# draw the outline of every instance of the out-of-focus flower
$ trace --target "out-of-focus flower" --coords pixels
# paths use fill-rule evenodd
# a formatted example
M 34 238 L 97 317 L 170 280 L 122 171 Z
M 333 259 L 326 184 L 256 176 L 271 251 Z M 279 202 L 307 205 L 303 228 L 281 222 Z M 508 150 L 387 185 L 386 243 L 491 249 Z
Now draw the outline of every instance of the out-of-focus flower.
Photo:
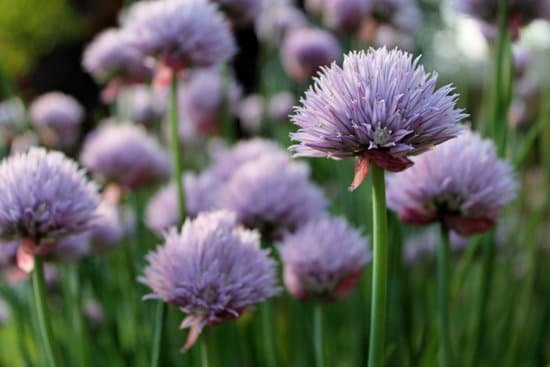
M 80 125 L 84 117 L 84 110 L 77 100 L 70 96 L 59 92 L 50 92 L 42 95 L 33 101 L 29 109 L 29 116 L 32 123 L 38 131 L 45 145 L 50 147 L 67 148 L 71 147 L 77 140 L 80 129 Z
M 414 0 L 371 0 L 367 14 L 362 23 L 358 33 L 359 38 L 366 42 L 373 42 L 377 45 L 395 46 L 404 44 L 408 46 L 413 41 L 411 36 L 407 37 L 405 35 L 410 35 L 417 31 L 421 26 L 421 13 Z
M 56 242 L 43 244 L 43 249 L 44 249 L 40 255 L 46 258 L 46 260 L 57 262 L 73 262 L 77 261 L 90 253 L 90 237 L 88 232 L 84 232 L 66 237 Z
M 96 216 L 93 221 L 90 230 L 87 232 L 90 238 L 90 243 L 91 249 L 95 252 L 103 252 L 115 246 L 123 237 L 125 230 L 123 226 L 121 215 L 118 207 L 114 204 L 104 201 L 103 200 L 96 210 Z
M 324 30 L 312 28 L 301 28 L 291 30 L 284 38 L 281 48 L 281 59 L 284 68 L 289 77 L 298 81 L 303 81 L 312 76 L 323 66 L 327 65 L 339 59 L 341 54 L 341 49 L 338 41 L 334 35 Z
M 456 136 L 462 129 L 458 122 L 466 116 L 461 110 L 455 108 L 456 97 L 450 84 L 436 90 L 437 74 L 430 74 L 409 54 L 396 49 L 391 51 L 382 48 L 350 53 L 344 59 L 343 67 L 333 64 L 322 71 L 312 87 L 307 90 L 301 106 L 297 108 L 292 120 L 299 128 L 298 132 L 291 134 L 291 139 L 299 143 L 290 147 L 295 156 L 326 157 L 337 159 L 356 157 L 355 177 L 350 189 L 356 189 L 366 176 L 369 164 L 374 164 L 387 170 L 397 172 L 412 166 L 413 162 L 407 156 L 420 154 L 441 143 Z
M 141 127 L 127 123 L 116 124 L 111 122 L 107 122 L 89 135 L 86 139 L 81 156 L 81 162 L 92 172 L 118 184 L 127 189 L 132 190 L 157 183 L 168 177 L 170 172 L 170 164 L 168 156 L 157 141 Z
M 323 16 L 323 21 L 326 26 L 336 31 L 346 33 L 353 33 L 358 29 L 370 6 L 371 1 L 367 0 L 310 0 L 306 2 L 306 8 L 312 12 Z
M 218 4 L 220 8 L 228 17 L 234 23 L 238 25 L 242 25 L 247 24 L 251 22 L 259 16 L 264 6 L 264 0 L 211 0 L 215 3 Z
M 120 97 L 124 106 L 128 106 L 128 115 L 130 120 L 150 127 L 156 123 L 160 123 L 166 112 L 166 106 L 162 94 L 152 89 L 148 85 L 140 84 L 125 88 L 121 92 Z
M 10 154 L 12 155 L 20 153 L 24 153 L 32 147 L 35 147 L 39 145 L 39 138 L 33 131 L 27 131 L 14 137 L 11 143 L 10 150 Z
M 258 38 L 274 46 L 278 46 L 282 41 L 287 33 L 293 29 L 306 27 L 308 25 L 308 21 L 302 11 L 284 1 L 279 1 L 275 0 L 270 4 L 266 6 L 256 22 L 255 27 Z
M 10 309 L 6 302 L 4 302 L 1 298 L 0 301 L 0 327 L 4 325 L 9 321 L 10 317 Z
M 270 120 L 275 121 L 289 121 L 289 116 L 296 101 L 296 99 L 292 93 L 288 91 L 285 91 L 274 94 L 268 101 L 267 114 Z
M 219 131 L 221 125 L 224 112 L 230 114 L 234 113 L 241 94 L 241 89 L 232 77 L 224 77 L 222 71 L 216 68 L 202 70 L 198 70 L 184 76 L 180 86 L 179 100 L 180 110 L 180 125 L 183 129 L 186 124 L 192 125 L 193 129 L 203 134 L 213 134 Z
M 530 50 L 524 46 L 520 45 L 521 44 L 514 43 L 512 47 L 512 56 L 514 76 L 517 78 L 523 77 L 529 69 L 532 63 L 532 54 Z
M 319 220 L 310 222 L 299 228 L 295 233 L 286 235 L 279 249 L 284 267 L 284 282 L 290 294 L 301 300 L 311 299 L 332 300 L 341 300 L 348 296 L 359 282 L 366 263 L 371 257 L 367 246 L 368 240 L 356 230 L 350 227 L 343 218 L 336 219 L 324 218 Z
M 84 304 L 84 308 L 83 312 L 86 318 L 93 328 L 97 328 L 101 327 L 104 323 L 104 313 L 103 308 L 100 303 L 94 300 L 86 300 Z
M 397 47 L 403 50 L 412 51 L 414 47 L 414 40 L 410 33 L 404 32 L 397 29 L 393 27 L 386 25 L 380 25 L 377 29 L 376 34 L 374 40 L 374 44 L 379 47 L 393 48 Z
M 122 84 L 129 84 L 146 82 L 151 79 L 153 72 L 153 68 L 145 63 L 145 56 L 138 47 L 133 43 L 132 38 L 129 33 L 124 30 L 112 28 L 104 31 L 97 36 L 87 47 L 84 52 L 82 63 L 85 70 L 92 74 L 95 79 L 102 83 L 110 82 L 103 94 L 105 102 L 110 102 L 114 100 Z
M 136 45 L 145 55 L 157 58 L 162 65 L 176 71 L 184 68 L 205 67 L 225 62 L 235 54 L 236 46 L 228 23 L 214 5 L 204 0 L 162 0 L 158 1 L 142 1 L 135 3 L 128 12 L 124 25 L 125 29 L 132 34 Z
M 17 240 L 13 240 L 15 241 L 4 242 L 0 242 L 0 267 L 8 265 L 13 263 L 14 262 L 17 251 L 19 245 L 19 241 Z
M 430 229 L 419 235 L 415 235 L 410 237 L 405 241 L 403 249 L 403 257 L 405 262 L 411 265 L 422 261 L 426 259 L 430 259 L 436 256 L 439 245 L 441 242 L 439 231 Z M 466 238 L 462 237 L 454 232 L 450 232 L 450 243 L 451 251 L 457 253 L 463 251 L 468 244 L 468 240 Z
M 225 211 L 200 214 L 196 219 L 187 219 L 180 232 L 173 229 L 165 235 L 164 243 L 146 257 L 149 263 L 140 280 L 152 289 L 153 293 L 145 297 L 161 300 L 176 306 L 188 315 L 182 324 L 182 328 L 191 328 L 185 347 L 186 350 L 193 345 L 201 331 L 207 325 L 215 325 L 238 317 L 250 307 L 278 293 L 276 263 L 269 256 L 269 251 L 261 249 L 259 233 L 239 227 L 235 214 Z
M 16 239 L 32 240 L 35 245 L 39 245 L 44 241 L 55 241 L 67 236 L 79 233 L 89 228 L 98 204 L 97 186 L 86 178 L 84 171 L 78 168 L 77 164 L 59 152 L 51 152 L 38 148 L 31 148 L 27 153 L 15 155 L 5 159 L 0 165 L 0 237 L 7 240 Z
M 512 33 L 513 37 L 517 38 L 520 28 L 528 24 L 535 19 L 546 19 L 550 18 L 550 1 L 546 0 L 508 0 L 507 8 L 508 18 L 508 27 Z M 456 0 L 455 7 L 458 11 L 473 17 L 489 25 L 497 26 L 498 22 L 499 8 L 499 0 Z
M 431 151 L 414 158 L 415 165 L 409 169 L 389 177 L 387 193 L 388 197 L 388 207 L 397 212 L 401 220 L 413 224 L 422 225 L 440 221 L 460 235 L 466 236 L 485 231 L 492 227 L 500 209 L 514 198 L 517 185 L 513 175 L 511 166 L 506 162 L 498 159 L 494 145 L 491 141 L 482 139 L 478 134 L 466 131 L 457 138 L 442 144 Z
M 253 94 L 241 99 L 238 110 L 238 116 L 242 127 L 247 131 L 251 133 L 257 133 L 261 128 L 264 116 L 265 104 L 265 99 L 261 95 L 257 94 Z
M 263 234 L 275 239 L 287 230 L 293 230 L 303 224 L 324 214 L 326 203 L 323 193 L 309 179 L 309 167 L 301 162 L 292 162 L 289 157 L 265 155 L 240 166 L 226 183 L 220 199 L 221 207 L 236 212 L 239 219 L 242 223 L 251 228 L 258 228 Z

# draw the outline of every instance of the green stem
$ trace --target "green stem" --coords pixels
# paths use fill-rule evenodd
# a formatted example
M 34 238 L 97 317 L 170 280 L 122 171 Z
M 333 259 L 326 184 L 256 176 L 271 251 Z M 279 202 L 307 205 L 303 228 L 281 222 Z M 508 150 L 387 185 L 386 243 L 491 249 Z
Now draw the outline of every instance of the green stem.
M 54 341 L 50 318 L 46 300 L 46 290 L 43 267 L 41 259 L 38 257 L 34 257 L 34 269 L 32 273 L 33 291 L 34 300 L 41 337 L 46 356 L 47 364 L 51 367 L 55 367 L 60 366 L 58 356 L 54 348 Z
M 176 72 L 172 73 L 170 92 L 170 114 L 169 116 L 171 140 L 172 166 L 173 172 L 175 179 L 177 191 L 179 222 L 182 223 L 185 216 L 185 200 L 182 175 L 183 171 L 183 166 L 181 154 L 182 150 L 179 137 L 179 122 L 178 99 L 178 80 Z
M 379 367 L 383 365 L 384 357 L 384 350 L 386 319 L 388 266 L 387 218 L 384 173 L 383 169 L 374 164 L 371 165 L 372 183 L 373 227 L 373 267 L 372 284 L 371 315 L 369 355 L 369 367 Z
M 82 300 L 80 286 L 79 272 L 76 264 L 70 264 L 67 266 L 68 290 L 70 301 L 70 307 L 72 315 L 72 322 L 75 329 L 75 336 L 78 347 L 78 366 L 86 367 L 90 365 L 90 356 L 88 347 L 89 343 L 87 332 L 84 325 L 82 310 Z
M 453 366 L 453 361 L 451 344 L 449 326 L 449 309 L 448 305 L 449 295 L 449 254 L 450 250 L 449 231 L 447 227 L 443 224 L 441 224 L 441 240 L 438 253 L 438 288 L 439 310 L 439 319 L 440 359 L 440 366 L 449 367 Z
M 206 336 L 203 336 L 201 343 L 200 342 L 201 348 L 201 366 L 204 367 L 209 367 L 208 351 L 207 340 Z
M 322 309 L 321 304 L 317 303 L 314 306 L 314 311 L 313 315 L 314 321 L 314 343 L 315 355 L 316 367 L 324 367 L 325 363 L 324 362 L 323 350 L 324 352 L 323 343 L 323 328 Z
M 162 332 L 164 321 L 165 309 L 166 307 L 164 302 L 159 301 L 155 306 L 155 312 L 153 338 L 153 345 L 151 361 L 151 367 L 155 367 L 159 365 L 160 357 L 160 352 L 162 341 Z
M 273 314 L 271 304 L 271 303 L 268 299 L 260 308 L 262 325 L 262 329 L 264 344 L 266 360 L 266 367 L 276 367 L 277 365 L 273 332 L 273 328 L 272 326 L 274 322 Z

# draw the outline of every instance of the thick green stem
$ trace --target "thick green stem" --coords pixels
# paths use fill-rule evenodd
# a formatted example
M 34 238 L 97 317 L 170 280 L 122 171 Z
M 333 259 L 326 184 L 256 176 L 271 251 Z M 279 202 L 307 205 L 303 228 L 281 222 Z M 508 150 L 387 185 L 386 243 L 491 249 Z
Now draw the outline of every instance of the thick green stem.
M 75 338 L 74 342 L 76 342 L 78 347 L 77 354 L 78 352 L 78 365 L 84 367 L 90 366 L 89 342 L 82 311 L 82 299 L 80 279 L 78 267 L 78 264 L 68 264 L 67 269 L 68 295 L 71 313 L 72 321 L 75 333 Z
M 153 346 L 151 358 L 151 367 L 155 367 L 159 365 L 160 357 L 160 352 L 162 341 L 162 331 L 164 322 L 165 308 L 165 303 L 160 301 L 155 305 L 155 312 L 153 338 Z
M 387 295 L 388 271 L 388 253 L 386 200 L 385 191 L 384 170 L 374 164 L 370 166 L 372 178 L 373 231 L 373 262 L 372 285 L 370 338 L 369 343 L 369 367 L 379 367 L 383 365 L 384 357 L 384 350 L 386 319 Z
M 448 304 L 449 298 L 449 254 L 450 250 L 449 231 L 447 227 L 443 224 L 441 224 L 441 239 L 438 254 L 438 289 L 439 311 L 439 322 L 440 356 L 440 366 L 445 367 L 449 367 L 453 366 L 452 348 L 451 345 L 449 325 L 449 308 Z
M 209 367 L 208 350 L 208 345 L 207 347 L 208 339 L 206 336 L 203 336 L 200 346 L 201 352 L 200 350 L 201 356 L 201 366 L 204 367 Z
M 314 343 L 315 355 L 316 367 L 324 367 L 325 363 L 323 354 L 324 350 L 323 345 L 323 329 L 322 308 L 321 304 L 318 303 L 314 305 L 314 311 L 313 315 L 314 323 L 313 321 L 314 331 Z
M 50 318 L 46 300 L 46 290 L 43 267 L 41 259 L 39 257 L 35 257 L 34 262 L 34 269 L 32 273 L 33 293 L 37 316 L 43 346 L 46 353 L 45 358 L 49 367 L 54 367 L 60 366 L 59 359 L 55 349 L 54 348 L 54 341 Z
M 265 365 L 268 367 L 277 367 L 275 348 L 273 330 L 273 323 L 275 322 L 272 311 L 271 302 L 268 300 L 263 303 L 260 308 L 262 325 L 262 330 L 264 345 L 264 350 L 266 358 Z

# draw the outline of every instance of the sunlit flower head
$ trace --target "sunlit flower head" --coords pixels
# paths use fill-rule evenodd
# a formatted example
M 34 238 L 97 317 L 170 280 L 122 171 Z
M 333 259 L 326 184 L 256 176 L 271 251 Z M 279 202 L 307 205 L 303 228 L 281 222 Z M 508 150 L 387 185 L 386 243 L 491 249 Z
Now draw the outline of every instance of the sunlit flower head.
M 135 3 L 128 12 L 124 25 L 125 29 L 132 34 L 136 45 L 145 55 L 157 58 L 164 65 L 174 70 L 180 70 L 184 68 L 205 67 L 225 62 L 235 54 L 236 46 L 228 23 L 215 5 L 204 0 L 160 0 L 158 1 L 142 1 Z
M 80 159 L 84 166 L 95 174 L 120 185 L 127 189 L 135 189 L 157 183 L 168 177 L 170 172 L 170 162 L 168 156 L 159 143 L 140 126 L 124 123 L 117 124 L 108 122 L 91 133 L 86 139 Z
M 182 322 L 182 328 L 191 328 L 185 348 L 189 348 L 195 341 L 202 329 L 207 325 L 215 325 L 238 317 L 249 308 L 278 293 L 276 263 L 269 256 L 269 250 L 261 249 L 259 233 L 245 229 L 239 226 L 235 215 L 225 210 L 201 214 L 195 219 L 187 219 L 180 232 L 174 229 L 164 235 L 164 243 L 147 256 L 148 264 L 140 280 L 152 289 L 152 293 L 145 298 L 159 299 L 176 306 L 189 316 Z
M 305 224 L 294 233 L 285 235 L 279 250 L 284 268 L 284 282 L 289 292 L 295 297 L 302 300 L 310 299 L 333 300 L 339 300 L 348 296 L 360 280 L 366 263 L 371 257 L 368 248 L 368 240 L 341 218 L 336 219 L 324 218 Z
M 87 179 L 83 170 L 79 169 L 76 163 L 59 152 L 49 152 L 40 148 L 31 148 L 27 153 L 15 155 L 5 159 L 0 164 L 0 237 L 6 240 L 19 239 L 31 240 L 35 245 L 40 245 L 44 241 L 54 241 L 70 235 L 79 233 L 89 228 L 98 204 L 97 186 Z
M 323 69 L 296 109 L 291 121 L 299 126 L 299 131 L 291 134 L 291 140 L 298 142 L 290 148 L 294 156 L 327 157 L 338 159 L 356 157 L 356 173 L 351 189 L 355 189 L 363 180 L 367 172 L 368 164 L 373 164 L 390 171 L 400 171 L 412 166 L 413 162 L 407 157 L 423 153 L 436 145 L 456 136 L 462 129 L 458 122 L 466 116 L 461 110 L 456 108 L 456 97 L 450 84 L 436 89 L 437 74 L 426 73 L 421 65 L 409 54 L 396 49 L 391 51 L 382 48 L 346 54 L 342 68 L 335 63 Z
M 466 131 L 457 138 L 440 145 L 433 150 L 423 154 L 414 159 L 415 165 L 407 170 L 388 177 L 388 207 L 397 212 L 401 220 L 412 224 L 423 225 L 440 221 L 460 235 L 470 235 L 488 230 L 494 224 L 500 209 L 514 198 L 517 186 L 510 164 L 497 157 L 494 145 L 491 140 L 483 140 L 478 134 Z
M 73 145 L 77 140 L 80 129 L 80 125 L 84 118 L 84 109 L 76 99 L 66 94 L 59 92 L 50 92 L 42 95 L 33 101 L 29 108 L 29 117 L 31 122 L 40 134 L 44 145 L 51 147 L 63 148 L 67 148 Z

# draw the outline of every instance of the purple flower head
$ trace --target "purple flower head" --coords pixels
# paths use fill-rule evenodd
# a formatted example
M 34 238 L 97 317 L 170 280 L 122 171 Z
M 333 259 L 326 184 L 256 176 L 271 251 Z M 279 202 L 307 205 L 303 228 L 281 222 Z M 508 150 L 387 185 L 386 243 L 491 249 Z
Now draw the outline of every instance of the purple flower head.
M 494 145 L 491 141 L 482 139 L 478 134 L 466 131 L 457 138 L 440 145 L 433 150 L 415 158 L 415 165 L 409 169 L 389 177 L 387 190 L 388 207 L 398 213 L 401 220 L 412 224 L 423 225 L 438 221 L 445 223 L 449 228 L 461 235 L 466 236 L 488 230 L 494 223 L 500 208 L 514 198 L 517 185 L 513 175 L 511 166 L 497 157 Z
M 420 262 L 426 259 L 431 259 L 435 257 L 437 253 L 437 250 L 441 242 L 441 239 L 438 231 L 432 228 L 419 235 L 414 235 L 407 239 L 404 244 L 403 253 L 404 261 L 410 265 Z M 451 231 L 450 234 L 450 248 L 453 253 L 458 253 L 462 251 L 467 247 L 468 243 L 467 239 Z
M 129 110 L 129 116 L 130 120 L 144 125 L 150 126 L 161 121 L 165 114 L 166 110 L 166 106 L 162 94 L 141 83 L 130 87 L 124 88 L 121 94 L 121 99 L 128 104 Z
M 152 289 L 153 293 L 145 297 L 162 300 L 178 307 L 189 316 L 182 322 L 182 328 L 191 328 L 184 350 L 192 346 L 204 326 L 218 324 L 238 317 L 250 307 L 278 293 L 276 263 L 269 256 L 269 251 L 261 249 L 259 233 L 239 227 L 235 214 L 225 211 L 202 213 L 195 219 L 187 219 L 180 232 L 174 229 L 165 234 L 164 243 L 146 257 L 149 263 L 140 280 Z
M 118 207 L 115 205 L 103 200 L 96 210 L 96 216 L 93 221 L 90 229 L 87 233 L 89 234 L 91 250 L 97 253 L 102 253 L 114 247 L 123 237 L 125 230 L 121 219 L 121 215 Z
M 15 155 L 5 159 L 0 164 L 0 237 L 7 240 L 18 239 L 25 239 L 32 240 L 36 245 L 40 245 L 42 241 L 54 241 L 70 235 L 80 233 L 88 228 L 93 218 L 98 203 L 97 186 L 86 179 L 84 171 L 78 168 L 77 164 L 59 152 L 49 152 L 40 148 L 31 148 L 27 153 Z
M 104 31 L 97 36 L 87 47 L 84 52 L 82 63 L 85 70 L 92 74 L 95 79 L 104 83 L 113 79 L 123 83 L 135 83 L 146 82 L 151 79 L 154 70 L 146 64 L 144 54 L 133 43 L 132 39 L 129 33 L 122 29 L 116 29 L 112 28 Z
M 0 242 L 0 270 L 4 266 L 9 265 L 14 263 L 18 247 L 19 247 L 19 243 L 18 239 L 13 241 L 5 242 Z
M 191 217 L 195 217 L 201 212 L 210 210 L 214 208 L 214 201 L 220 186 L 220 182 L 208 172 L 197 176 L 193 174 L 187 173 L 183 176 L 184 181 L 185 201 L 187 216 Z M 175 183 L 172 182 L 162 188 L 155 194 L 146 207 L 145 218 L 145 222 L 150 229 L 160 233 L 178 224 L 178 216 L 177 193 Z
M 266 155 L 240 166 L 226 183 L 220 199 L 220 207 L 237 212 L 238 219 L 247 227 L 260 229 L 262 233 L 272 238 L 276 238 L 287 230 L 293 230 L 312 219 L 318 218 L 325 213 L 326 201 L 322 192 L 309 179 L 309 168 L 305 163 L 292 161 L 287 157 L 276 155 Z
M 274 121 L 288 121 L 289 116 L 296 101 L 296 99 L 292 93 L 288 91 L 284 91 L 272 95 L 268 102 L 268 109 L 267 113 L 269 118 Z
M 118 184 L 127 189 L 131 190 L 157 183 L 168 177 L 170 172 L 170 163 L 167 155 L 158 142 L 141 127 L 127 123 L 117 124 L 108 122 L 89 135 L 86 139 L 81 156 L 81 162 L 92 172 Z
M 242 25 L 247 24 L 251 22 L 259 16 L 263 8 L 264 4 L 264 0 L 211 0 L 217 4 L 222 11 L 237 25 Z
M 184 125 L 188 124 L 192 125 L 195 130 L 204 134 L 212 134 L 218 132 L 220 125 L 220 121 L 226 107 L 230 113 L 234 110 L 242 91 L 233 78 L 226 81 L 221 71 L 216 68 L 197 70 L 185 76 L 180 86 L 180 95 L 179 102 L 181 114 L 180 119 L 180 124 L 184 130 Z
M 90 237 L 88 232 L 84 232 L 66 237 L 57 242 L 47 243 L 42 246 L 42 250 L 39 255 L 45 258 L 46 260 L 54 262 L 75 262 L 79 260 L 83 257 L 89 255 L 91 250 L 90 245 Z
M 51 147 L 67 148 L 73 145 L 78 138 L 80 125 L 84 117 L 84 110 L 77 100 L 70 96 L 59 92 L 50 92 L 42 95 L 33 101 L 29 109 L 29 116 L 32 123 L 41 135 L 44 144 Z
M 312 28 L 301 28 L 290 31 L 284 38 L 281 48 L 281 57 L 283 66 L 289 77 L 298 81 L 303 81 L 315 74 L 322 66 L 328 65 L 340 58 L 341 51 L 339 43 L 335 36 L 324 30 Z
M 520 44 L 514 43 L 512 47 L 513 66 L 514 76 L 517 78 L 521 78 L 526 74 L 530 67 L 532 63 L 533 56 L 530 50 L 524 46 Z
M 248 132 L 253 133 L 257 133 L 261 128 L 264 117 L 265 103 L 265 99 L 259 94 L 251 94 L 244 98 L 240 101 L 238 111 L 238 115 L 242 128 Z
M 520 28 L 528 24 L 535 19 L 550 19 L 550 0 L 508 0 L 508 27 L 512 33 L 513 38 L 516 39 L 519 33 Z M 474 17 L 486 24 L 495 26 L 498 24 L 499 4 L 499 0 L 456 0 L 455 5 L 456 10 L 467 15 Z
M 275 1 L 273 4 L 270 4 L 264 8 L 255 25 L 257 35 L 259 39 L 272 45 L 273 46 L 278 46 L 282 41 L 287 33 L 293 29 L 306 27 L 308 25 L 308 21 L 303 12 L 291 5 L 284 2 Z
M 335 63 L 322 69 L 313 86 L 309 88 L 291 120 L 300 127 L 297 133 L 291 133 L 291 139 L 299 143 L 290 147 L 295 156 L 326 157 L 337 159 L 356 157 L 355 177 L 350 189 L 356 189 L 367 174 L 369 162 L 390 171 L 400 171 L 414 164 L 407 156 L 423 153 L 434 146 L 456 136 L 463 129 L 457 122 L 467 116 L 455 107 L 456 97 L 450 84 L 436 90 L 437 74 L 430 74 L 409 54 L 396 49 L 389 51 L 385 48 L 370 49 L 366 52 L 352 52 L 346 55 L 342 67 Z
M 368 240 L 341 218 L 335 219 L 324 218 L 308 223 L 298 229 L 295 233 L 286 235 L 279 249 L 284 269 L 284 281 L 289 292 L 298 299 L 303 300 L 309 299 L 340 300 L 348 296 L 359 282 L 366 263 L 371 257 L 367 246 Z
M 0 298 L 0 327 L 4 325 L 9 321 L 11 314 L 10 308 L 9 307 L 7 303 L 5 302 Z
M 323 11 L 322 9 L 324 23 L 330 28 L 336 31 L 347 33 L 353 33 L 358 29 L 364 17 L 366 16 L 369 5 L 369 1 L 365 0 L 324 0 L 323 3 Z
M 133 36 L 135 44 L 145 55 L 157 58 L 164 65 L 173 70 L 196 67 L 206 67 L 216 64 L 220 64 L 231 58 L 236 53 L 236 46 L 228 23 L 214 5 L 204 0 L 160 0 L 158 1 L 141 1 L 132 6 L 128 13 L 124 26 Z

